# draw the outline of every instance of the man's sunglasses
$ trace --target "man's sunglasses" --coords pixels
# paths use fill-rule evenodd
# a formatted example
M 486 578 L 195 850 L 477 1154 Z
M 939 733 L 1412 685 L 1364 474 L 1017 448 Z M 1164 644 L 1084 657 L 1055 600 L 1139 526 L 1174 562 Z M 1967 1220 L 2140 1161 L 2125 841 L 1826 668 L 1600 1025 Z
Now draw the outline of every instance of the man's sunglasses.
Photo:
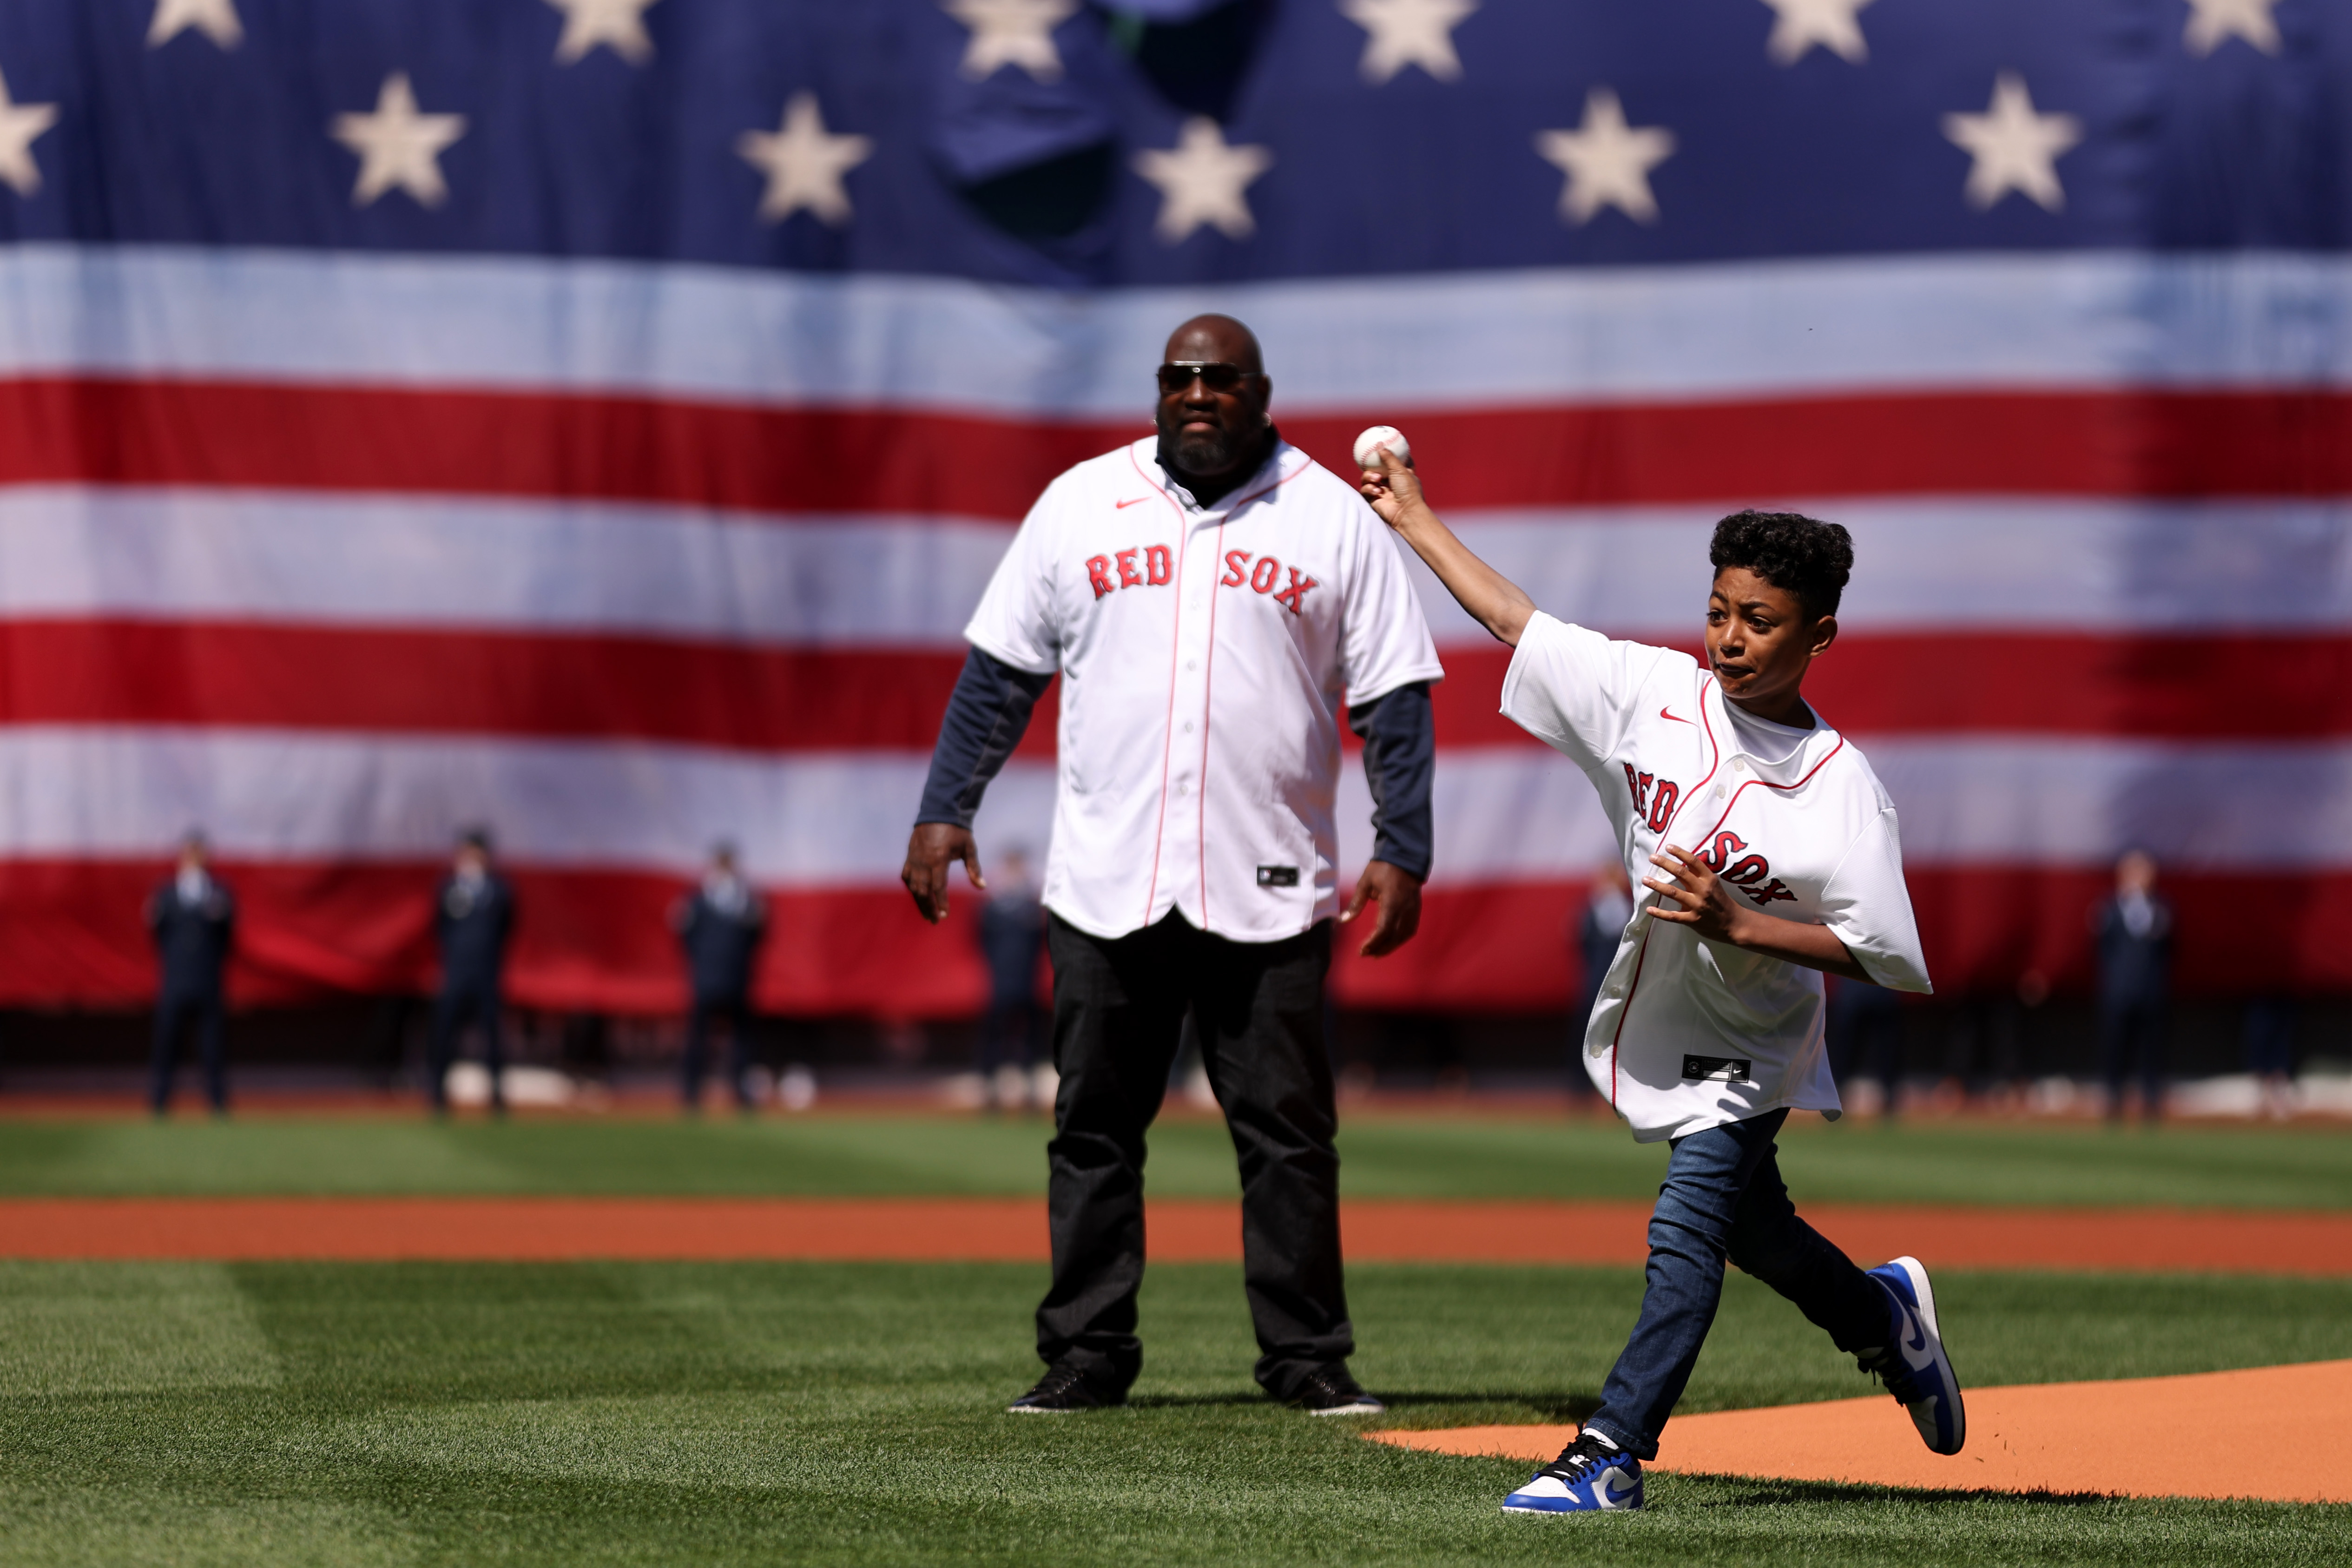
M 1228 394 L 1241 390 L 1250 374 L 1231 363 L 1209 362 L 1205 363 L 1173 363 L 1161 364 L 1157 373 L 1159 387 L 1163 395 L 1173 395 L 1188 391 L 1196 378 L 1213 394 Z

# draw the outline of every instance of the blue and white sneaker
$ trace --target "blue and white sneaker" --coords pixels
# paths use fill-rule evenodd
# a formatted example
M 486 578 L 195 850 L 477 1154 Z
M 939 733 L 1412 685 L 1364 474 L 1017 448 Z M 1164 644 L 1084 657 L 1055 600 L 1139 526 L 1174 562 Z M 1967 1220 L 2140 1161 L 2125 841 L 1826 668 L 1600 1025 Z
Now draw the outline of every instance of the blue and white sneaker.
M 1927 1447 L 1941 1456 L 1958 1455 L 1967 1436 L 1961 1387 L 1941 1341 L 1934 1299 L 1927 1270 L 1916 1258 L 1904 1256 L 1868 1272 L 1890 1297 L 1892 1343 L 1871 1357 L 1858 1358 L 1864 1371 L 1876 1374 L 1897 1401 L 1906 1406 Z
M 1501 1504 L 1504 1511 L 1550 1513 L 1636 1510 L 1643 1506 L 1640 1462 L 1605 1436 L 1587 1429 L 1550 1464 L 1538 1470 L 1527 1484 L 1507 1496 Z

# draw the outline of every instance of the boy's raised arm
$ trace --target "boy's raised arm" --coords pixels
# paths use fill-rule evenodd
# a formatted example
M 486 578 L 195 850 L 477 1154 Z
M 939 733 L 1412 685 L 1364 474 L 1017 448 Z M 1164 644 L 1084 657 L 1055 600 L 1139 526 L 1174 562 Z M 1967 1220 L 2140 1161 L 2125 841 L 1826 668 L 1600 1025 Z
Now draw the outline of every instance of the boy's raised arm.
M 1502 643 L 1515 647 L 1537 606 L 1520 588 L 1470 551 L 1426 503 L 1417 475 L 1387 447 L 1376 451 L 1381 468 L 1362 471 L 1360 488 L 1373 509 L 1415 551 L 1463 607 Z

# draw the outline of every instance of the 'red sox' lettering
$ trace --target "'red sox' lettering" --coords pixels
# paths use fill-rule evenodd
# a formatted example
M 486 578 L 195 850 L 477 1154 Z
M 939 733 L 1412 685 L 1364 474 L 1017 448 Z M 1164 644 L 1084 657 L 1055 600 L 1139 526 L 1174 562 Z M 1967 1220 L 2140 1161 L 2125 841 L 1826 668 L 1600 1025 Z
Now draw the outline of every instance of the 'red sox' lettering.
M 1727 830 L 1717 832 L 1710 844 L 1700 851 L 1698 858 L 1723 879 L 1760 906 L 1778 900 L 1795 901 L 1795 896 L 1780 879 L 1770 877 L 1769 862 L 1759 854 L 1744 853 L 1750 847 L 1737 833 Z
M 1294 616 L 1303 616 L 1307 595 L 1320 586 L 1319 581 L 1272 556 L 1256 556 L 1247 550 L 1228 551 L 1223 559 L 1226 571 L 1218 582 L 1225 587 L 1244 587 L 1273 599 Z M 1136 546 L 1087 558 L 1084 563 L 1089 588 L 1097 600 L 1126 588 L 1169 585 L 1173 578 L 1172 549 L 1167 545 Z

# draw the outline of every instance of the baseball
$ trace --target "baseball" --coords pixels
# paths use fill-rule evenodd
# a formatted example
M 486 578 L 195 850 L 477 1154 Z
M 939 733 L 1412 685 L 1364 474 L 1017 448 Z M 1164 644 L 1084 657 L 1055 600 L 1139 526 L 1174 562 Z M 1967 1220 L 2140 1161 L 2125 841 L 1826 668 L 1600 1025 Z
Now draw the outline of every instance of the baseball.
M 1352 453 L 1360 469 L 1378 471 L 1379 466 L 1376 454 L 1384 446 L 1402 462 L 1411 464 L 1411 448 L 1402 433 L 1391 426 L 1381 425 L 1367 428 L 1356 437 Z

